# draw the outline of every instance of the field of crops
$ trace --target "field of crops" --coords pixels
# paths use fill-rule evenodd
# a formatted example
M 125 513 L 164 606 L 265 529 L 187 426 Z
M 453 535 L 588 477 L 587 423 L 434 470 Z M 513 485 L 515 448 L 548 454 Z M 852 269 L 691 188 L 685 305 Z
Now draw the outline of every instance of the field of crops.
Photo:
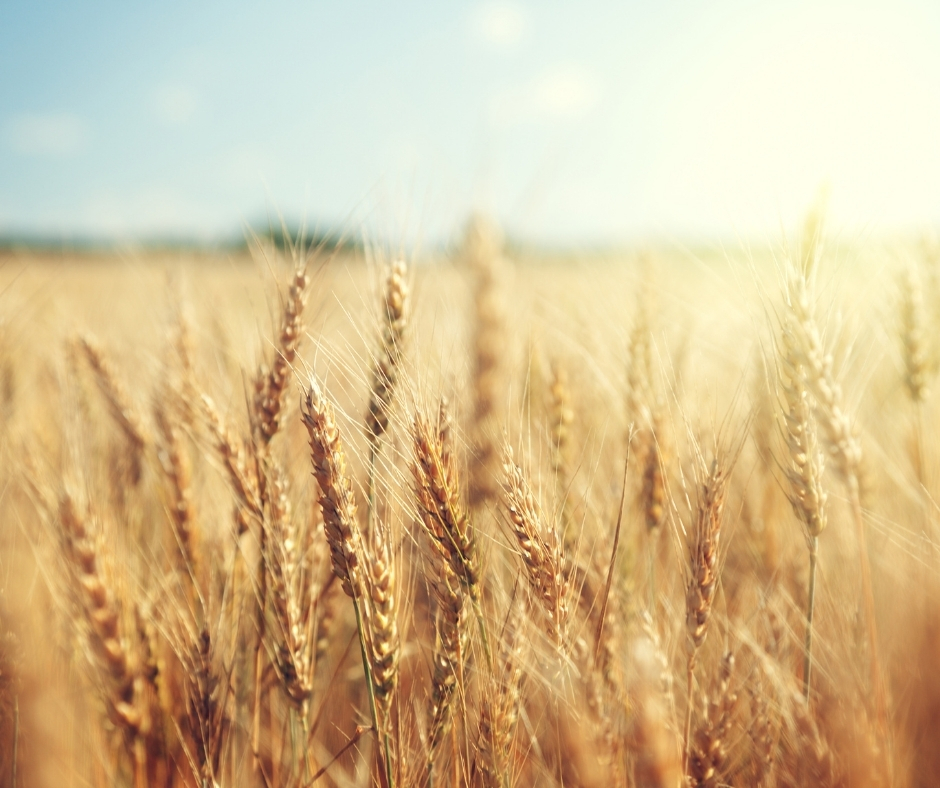
M 253 245 L 249 253 L 127 252 L 118 254 L 6 252 L 0 258 L 0 786 L 261 786 L 353 786 L 929 786 L 940 772 L 940 554 L 938 414 L 931 389 L 940 359 L 940 252 L 932 244 L 827 244 L 818 215 L 799 234 L 770 248 L 709 251 L 669 248 L 554 255 L 510 250 L 490 223 L 474 218 L 451 248 L 413 259 L 378 249 L 364 253 Z

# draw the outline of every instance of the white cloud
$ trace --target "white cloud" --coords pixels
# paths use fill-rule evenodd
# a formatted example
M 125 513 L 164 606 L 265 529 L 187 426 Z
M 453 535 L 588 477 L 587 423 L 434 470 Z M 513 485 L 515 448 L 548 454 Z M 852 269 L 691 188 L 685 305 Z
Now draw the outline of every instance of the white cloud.
M 494 96 L 490 104 L 490 120 L 497 127 L 509 127 L 529 122 L 574 120 L 581 117 L 596 105 L 601 95 L 599 83 L 589 71 L 576 65 L 563 65 L 547 71 L 531 82 L 511 88 Z
M 69 156 L 82 148 L 88 137 L 87 126 L 81 118 L 69 113 L 47 113 L 41 114 L 23 113 L 12 118 L 8 123 L 7 134 L 9 145 L 16 152 L 29 155 Z
M 502 48 L 512 48 L 521 41 L 526 31 L 528 24 L 526 16 L 523 10 L 515 4 L 502 2 L 489 2 L 477 6 L 472 14 L 472 28 L 475 36 L 488 44 Z
M 184 125 L 192 119 L 198 107 L 197 95 L 190 89 L 186 87 L 165 85 L 158 88 L 153 95 L 153 107 L 158 120 L 166 126 L 176 127 Z
M 595 105 L 599 96 L 599 90 L 596 81 L 584 70 L 574 67 L 563 67 L 546 74 L 536 81 L 532 89 L 532 98 L 533 108 L 537 113 L 553 117 L 578 117 Z
M 239 145 L 222 151 L 216 162 L 218 175 L 226 183 L 232 186 L 251 187 L 256 188 L 264 183 L 276 173 L 276 161 L 270 151 L 251 146 Z

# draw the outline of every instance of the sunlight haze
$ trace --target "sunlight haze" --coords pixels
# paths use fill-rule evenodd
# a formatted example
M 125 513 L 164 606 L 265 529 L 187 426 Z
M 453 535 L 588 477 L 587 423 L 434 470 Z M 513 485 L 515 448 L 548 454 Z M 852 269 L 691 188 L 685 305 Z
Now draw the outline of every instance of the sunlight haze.
M 822 185 L 829 189 L 831 224 L 844 234 L 905 231 L 937 224 L 940 214 L 940 6 L 925 2 L 604 3 L 378 4 L 140 4 L 7 4 L 0 13 L 0 232 L 130 238 L 166 234 L 216 239 L 279 215 L 349 232 L 434 241 L 448 237 L 472 207 L 488 210 L 518 236 L 539 242 L 608 243 L 647 237 L 774 236 L 797 221 Z

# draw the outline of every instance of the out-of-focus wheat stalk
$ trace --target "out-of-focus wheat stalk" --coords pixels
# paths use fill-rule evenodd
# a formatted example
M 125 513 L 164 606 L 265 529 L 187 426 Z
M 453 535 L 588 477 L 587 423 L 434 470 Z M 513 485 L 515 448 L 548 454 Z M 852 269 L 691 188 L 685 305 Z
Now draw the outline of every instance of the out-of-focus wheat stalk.
M 79 339 L 80 346 L 95 376 L 95 379 L 113 417 L 126 437 L 131 448 L 131 478 L 134 483 L 139 482 L 142 471 L 143 454 L 151 442 L 151 437 L 138 410 L 132 405 L 126 388 L 120 379 L 114 366 L 97 340 L 88 334 Z
M 861 444 L 844 404 L 841 386 L 836 382 L 832 367 L 832 356 L 825 352 L 812 310 L 810 279 L 806 272 L 790 268 L 788 276 L 787 303 L 801 363 L 805 368 L 807 385 L 821 411 L 821 419 L 832 456 L 847 488 L 858 543 L 861 585 L 870 653 L 871 682 L 877 717 L 882 730 L 887 734 L 887 703 L 879 649 L 867 538 L 862 510 L 859 484 L 862 455 Z
M 925 333 L 926 325 L 921 284 L 914 268 L 909 266 L 904 272 L 900 284 L 901 301 L 900 306 L 900 335 L 904 368 L 904 382 L 906 390 L 914 406 L 913 463 L 918 482 L 922 487 L 926 484 L 925 453 L 923 430 L 923 404 L 928 395 L 928 379 L 929 373 L 927 343 Z
M 788 459 L 785 465 L 791 503 L 794 511 L 803 526 L 809 550 L 810 570 L 807 602 L 804 671 L 803 683 L 805 699 L 809 697 L 812 662 L 811 655 L 818 547 L 818 539 L 826 525 L 826 493 L 822 486 L 824 459 L 816 438 L 816 423 L 806 381 L 806 371 L 800 359 L 797 341 L 788 319 L 784 318 L 779 343 L 780 388 L 782 395 L 784 435 L 788 452 Z
M 469 432 L 472 456 L 469 466 L 469 505 L 472 513 L 476 514 L 495 498 L 498 490 L 497 451 L 494 420 L 501 400 L 500 382 L 500 365 L 504 350 L 504 318 L 499 299 L 498 271 L 500 254 L 498 232 L 495 227 L 481 216 L 475 216 L 468 223 L 464 240 L 464 254 L 474 279 L 472 357 L 472 415 Z
M 686 586 L 687 675 L 687 706 L 684 733 L 685 772 L 691 752 L 691 726 L 693 711 L 693 681 L 697 655 L 706 637 L 719 580 L 720 566 L 720 540 L 727 481 L 726 471 L 720 460 L 716 457 L 701 484 L 695 520 L 690 530 L 688 580 Z

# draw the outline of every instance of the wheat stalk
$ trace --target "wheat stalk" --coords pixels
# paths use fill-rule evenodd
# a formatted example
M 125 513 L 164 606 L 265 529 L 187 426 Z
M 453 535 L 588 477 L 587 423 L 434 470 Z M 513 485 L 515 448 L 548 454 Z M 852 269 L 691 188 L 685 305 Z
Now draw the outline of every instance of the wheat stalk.
M 93 370 L 98 387 L 104 397 L 112 416 L 124 434 L 132 450 L 132 479 L 135 484 L 141 479 L 143 454 L 151 442 L 151 437 L 138 410 L 132 405 L 125 386 L 121 381 L 113 365 L 96 339 L 87 334 L 79 338 L 79 343 L 90 366 Z
M 691 743 L 691 723 L 693 711 L 693 678 L 697 654 L 705 640 L 719 580 L 720 537 L 727 481 L 725 469 L 716 457 L 700 489 L 696 519 L 692 527 L 689 544 L 689 570 L 686 588 L 686 623 L 688 659 L 687 664 L 687 705 L 684 741 L 686 766 L 690 757 Z
M 368 633 L 365 624 L 368 612 L 364 581 L 362 573 L 363 545 L 357 521 L 357 509 L 347 468 L 344 448 L 336 422 L 332 404 L 324 396 L 315 378 L 311 376 L 301 408 L 302 419 L 308 432 L 313 472 L 320 490 L 319 501 L 326 538 L 330 548 L 333 570 L 344 591 L 352 600 L 359 638 L 361 654 L 369 699 L 373 730 L 379 732 L 375 687 L 369 651 Z M 393 782 L 387 737 L 386 736 L 384 777 L 390 786 Z
M 789 485 L 789 497 L 793 510 L 803 525 L 810 555 L 810 571 L 807 604 L 804 662 L 804 697 L 809 698 L 812 663 L 812 638 L 818 547 L 818 539 L 826 525 L 826 493 L 822 486 L 824 458 L 816 440 L 816 423 L 806 381 L 806 370 L 800 359 L 798 343 L 790 321 L 785 319 L 780 336 L 780 379 L 784 410 L 783 416 L 784 432 L 789 456 L 785 472 Z
M 497 230 L 481 217 L 474 217 L 468 224 L 464 240 L 464 254 L 475 279 L 472 348 L 472 386 L 473 402 L 470 429 L 470 441 L 473 457 L 469 465 L 469 506 L 475 514 L 496 497 L 498 490 L 495 469 L 497 450 L 493 434 L 495 417 L 500 400 L 500 362 L 505 338 L 503 325 L 504 319 L 499 301 L 498 286 L 499 241 Z
M 875 698 L 876 713 L 882 730 L 886 735 L 888 725 L 886 692 L 881 668 L 867 540 L 861 505 L 859 481 L 862 458 L 861 446 L 843 402 L 842 389 L 836 381 L 832 368 L 832 356 L 826 353 L 811 309 L 810 282 L 806 273 L 790 270 L 787 294 L 787 304 L 796 340 L 794 344 L 799 350 L 799 362 L 805 366 L 807 385 L 820 408 L 830 451 L 847 488 L 858 543 L 861 587 L 870 652 L 871 683 Z

